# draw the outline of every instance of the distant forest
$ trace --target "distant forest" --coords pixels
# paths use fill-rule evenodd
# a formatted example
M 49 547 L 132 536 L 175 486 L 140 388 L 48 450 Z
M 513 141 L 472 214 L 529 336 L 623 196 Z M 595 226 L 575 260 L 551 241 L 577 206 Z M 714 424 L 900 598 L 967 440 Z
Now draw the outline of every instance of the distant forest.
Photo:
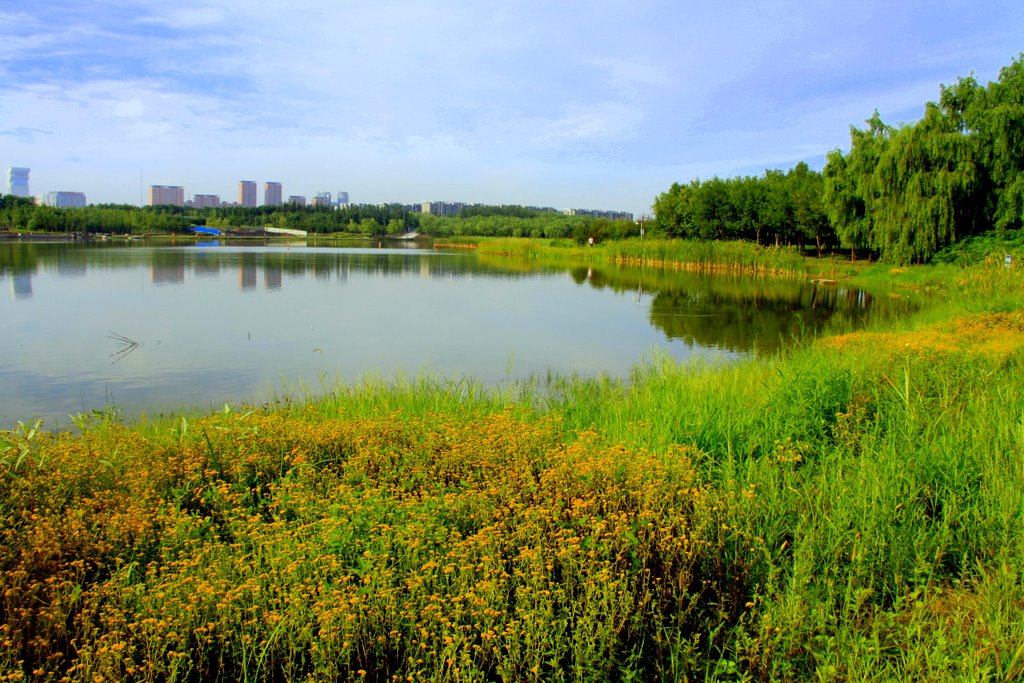
M 522 207 L 471 206 L 455 217 L 440 217 L 411 212 L 401 205 L 356 205 L 341 209 L 291 206 L 201 209 L 167 206 L 92 205 L 83 209 L 55 209 L 15 196 L 0 196 L 0 229 L 78 233 L 185 233 L 192 224 L 214 227 L 279 227 L 305 230 L 314 234 L 390 235 L 416 231 L 437 237 L 476 236 L 618 239 L 639 236 L 642 227 L 652 236 L 710 240 L 747 240 L 762 244 L 812 246 L 819 254 L 838 249 L 868 251 L 892 263 L 928 262 L 938 251 L 968 237 L 993 230 L 998 235 L 1020 230 L 1024 221 L 1024 53 L 1000 71 L 998 80 L 982 86 L 971 76 L 940 87 L 939 101 L 926 103 L 923 118 L 911 125 L 887 125 L 875 111 L 862 129 L 852 126 L 850 150 L 830 152 L 822 173 L 801 162 L 788 171 L 767 170 L 760 176 L 675 183 L 653 201 L 654 219 L 646 223 L 564 215 Z
M 343 208 L 286 205 L 251 208 L 229 207 L 200 209 L 174 206 L 138 207 L 127 205 L 91 205 L 85 208 L 61 209 L 33 204 L 31 199 L 7 195 L 0 197 L 0 226 L 10 230 L 68 233 L 125 234 L 185 234 L 194 225 L 222 228 L 246 228 L 277 227 L 303 230 L 318 235 L 387 236 L 421 231 L 435 237 L 478 236 L 569 238 L 583 241 L 592 236 L 598 239 L 617 239 L 639 234 L 640 227 L 632 221 L 566 215 L 518 206 L 467 206 L 457 216 L 442 217 L 412 212 L 401 205 L 355 205 Z
M 138 207 L 129 205 L 96 205 L 75 209 L 61 209 L 36 205 L 29 199 L 7 195 L 0 197 L 0 225 L 13 230 L 116 234 L 161 233 L 186 233 L 192 225 L 203 225 L 214 227 L 280 227 L 304 230 L 318 234 L 341 232 L 356 234 L 375 234 L 402 233 L 417 229 L 419 214 L 409 212 L 401 205 L 369 206 L 358 205 L 339 210 L 328 207 L 301 207 L 292 205 L 251 208 L 230 207 L 201 209 L 175 206 Z

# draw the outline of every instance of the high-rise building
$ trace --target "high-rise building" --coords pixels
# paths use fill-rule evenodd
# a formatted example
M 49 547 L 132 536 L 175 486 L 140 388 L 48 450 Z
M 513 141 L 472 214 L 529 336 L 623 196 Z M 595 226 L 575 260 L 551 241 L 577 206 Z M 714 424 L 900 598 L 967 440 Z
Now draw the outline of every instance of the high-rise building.
M 169 205 L 178 206 L 184 206 L 184 188 L 180 186 L 151 185 L 149 191 L 149 206 Z
M 347 206 L 350 202 L 349 197 L 349 193 L 346 191 L 338 191 L 337 196 L 337 204 L 339 207 L 343 207 Z
M 429 201 L 427 202 L 422 202 L 421 211 L 423 213 L 441 216 L 456 216 L 466 205 L 460 202 L 445 202 Z
M 7 171 L 7 177 L 8 193 L 12 195 L 23 197 L 30 197 L 29 186 L 29 179 L 30 169 L 21 167 L 10 167 Z
M 282 204 L 282 186 L 280 182 L 275 182 L 269 181 L 264 183 L 264 205 L 269 206 L 277 206 Z
M 195 208 L 219 208 L 221 203 L 219 195 L 201 194 L 197 194 L 193 196 L 192 205 Z
M 58 208 L 85 208 L 87 203 L 85 194 L 81 192 L 59 191 L 52 191 L 44 194 L 42 204 Z
M 331 194 L 330 192 L 319 192 L 312 198 L 312 206 L 325 206 L 330 207 L 332 203 Z
M 255 181 L 243 180 L 239 182 L 238 199 L 239 205 L 243 207 L 257 207 L 257 187 Z
M 600 218 L 607 218 L 613 220 L 633 220 L 633 214 L 630 212 L 602 210 L 575 208 L 566 208 L 562 213 L 569 216 L 584 216 Z
M 293 205 L 300 206 L 306 206 L 306 197 L 301 195 L 291 195 L 288 199 L 288 203 Z

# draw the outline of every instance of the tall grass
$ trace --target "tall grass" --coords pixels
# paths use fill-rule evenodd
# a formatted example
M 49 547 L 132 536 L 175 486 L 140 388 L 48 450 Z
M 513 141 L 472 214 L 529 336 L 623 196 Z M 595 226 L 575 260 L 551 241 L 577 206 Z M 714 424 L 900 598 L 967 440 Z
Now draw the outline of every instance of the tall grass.
M 50 434 L 30 424 L 0 434 L 0 679 L 43 681 L 519 680 L 905 681 L 1018 680 L 1024 673 L 1024 317 L 1018 306 L 1020 273 L 981 268 L 958 272 L 942 285 L 954 299 L 942 320 L 933 313 L 903 324 L 802 343 L 782 354 L 726 364 L 647 360 L 628 379 L 547 377 L 490 391 L 472 380 L 429 377 L 338 386 L 326 395 L 157 424 L 124 426 L 110 413 L 79 418 L 79 433 Z
M 581 245 L 569 240 L 550 240 L 519 238 L 475 238 L 472 242 L 478 253 L 522 258 L 585 261 L 604 261 L 609 263 L 669 267 L 705 272 L 721 272 L 795 277 L 802 277 L 807 272 L 807 263 L 797 248 L 762 246 L 744 241 L 709 241 L 639 238 L 601 242 L 594 246 Z
M 700 241 L 639 238 L 605 243 L 602 248 L 603 257 L 616 262 L 656 265 L 671 265 L 700 271 L 752 273 L 779 276 L 803 276 L 806 266 L 798 248 L 762 246 L 745 241 Z

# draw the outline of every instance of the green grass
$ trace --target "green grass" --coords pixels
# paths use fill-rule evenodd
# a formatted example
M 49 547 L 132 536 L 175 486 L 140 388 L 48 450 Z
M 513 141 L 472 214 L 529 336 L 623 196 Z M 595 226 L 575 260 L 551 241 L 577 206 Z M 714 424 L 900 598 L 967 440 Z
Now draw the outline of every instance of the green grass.
M 270 405 L 125 427 L 112 412 L 78 419 L 79 434 L 48 434 L 28 425 L 0 434 L 0 680 L 412 680 L 1011 681 L 1024 677 L 1024 316 L 1020 308 L 1021 273 L 985 264 L 968 268 L 865 272 L 858 277 L 925 283 L 946 301 L 907 321 L 792 346 L 783 353 L 726 364 L 648 359 L 625 380 L 547 376 L 490 390 L 469 378 L 367 379 L 317 395 L 280 396 Z

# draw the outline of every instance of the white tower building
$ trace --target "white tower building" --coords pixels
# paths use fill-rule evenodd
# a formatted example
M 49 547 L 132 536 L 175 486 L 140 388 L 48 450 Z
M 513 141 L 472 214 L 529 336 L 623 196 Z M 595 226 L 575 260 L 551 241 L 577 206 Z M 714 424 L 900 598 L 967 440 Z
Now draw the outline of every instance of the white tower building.
M 29 177 L 30 169 L 21 167 L 10 167 L 7 171 L 7 177 L 8 193 L 12 195 L 23 197 L 30 197 L 29 186 Z

